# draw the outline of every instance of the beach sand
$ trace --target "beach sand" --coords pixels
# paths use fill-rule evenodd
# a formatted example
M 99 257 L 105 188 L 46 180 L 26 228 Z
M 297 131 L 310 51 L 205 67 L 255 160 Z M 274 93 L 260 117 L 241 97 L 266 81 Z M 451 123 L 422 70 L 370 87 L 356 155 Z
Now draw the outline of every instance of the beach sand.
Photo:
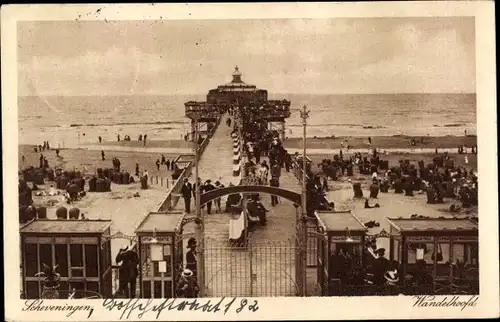
M 372 146 L 368 142 L 368 137 L 353 136 L 349 137 L 313 138 L 307 138 L 307 148 L 310 155 L 319 155 L 336 152 L 341 148 L 344 143 L 344 153 L 348 144 L 351 151 L 364 153 L 369 152 L 371 148 L 376 148 L 380 151 L 386 151 L 394 153 L 408 152 L 414 154 L 429 153 L 433 152 L 437 147 L 440 152 L 447 151 L 450 153 L 458 153 L 457 146 L 462 145 L 468 146 L 468 152 L 472 146 L 477 144 L 477 136 L 429 136 L 423 137 L 423 142 L 419 142 L 421 137 L 400 136 L 396 135 L 394 136 L 380 136 L 372 137 Z M 181 140 L 149 140 L 145 146 L 142 142 L 135 140 L 133 141 L 108 141 L 100 143 L 88 143 L 79 145 L 78 148 L 89 150 L 94 150 L 125 151 L 147 153 L 182 154 L 188 154 L 192 153 L 192 142 Z M 302 138 L 289 138 L 284 141 L 285 148 L 291 153 L 301 152 L 302 148 Z M 417 142 L 416 146 L 410 146 L 410 139 L 415 138 Z
M 389 167 L 395 166 L 399 165 L 399 160 L 406 159 L 410 160 L 410 163 L 417 165 L 417 161 L 423 160 L 425 164 L 432 162 L 435 155 L 432 153 L 393 153 L 386 155 L 380 155 L 380 159 L 389 161 Z M 453 154 L 449 154 L 450 159 L 454 160 L 456 165 L 464 167 L 468 170 L 473 169 L 477 171 L 477 155 L 473 154 L 467 154 L 468 164 L 465 164 L 465 155 Z M 333 155 L 311 155 L 307 156 L 312 160 L 312 166 L 311 170 L 315 173 L 318 173 L 321 169 L 317 165 L 321 163 L 323 159 L 332 159 Z M 344 153 L 344 157 L 347 157 L 351 155 L 350 153 Z M 367 176 L 367 179 L 370 180 L 370 176 Z
M 469 147 L 477 144 L 477 136 L 436 136 L 414 137 L 399 135 L 392 136 L 373 136 L 371 147 L 368 142 L 368 137 L 345 137 L 323 138 L 307 138 L 307 149 L 340 149 L 343 142 L 345 149 L 348 145 L 354 149 L 365 149 L 369 148 L 386 149 L 402 149 L 407 148 L 422 149 L 446 149 L 450 148 L 456 150 L 459 145 L 465 145 Z M 289 138 L 284 141 L 285 148 L 297 149 L 302 148 L 302 138 Z M 410 142 L 413 137 L 417 142 L 416 146 L 411 147 Z M 423 143 L 420 143 L 420 138 L 424 138 Z
M 73 170 L 73 168 L 83 172 L 85 166 L 88 174 L 94 174 L 97 168 L 112 168 L 112 157 L 118 157 L 121 163 L 121 168 L 134 175 L 136 163 L 139 163 L 140 171 L 147 169 L 150 176 L 155 176 L 170 177 L 171 171 L 167 170 L 165 165 L 160 166 L 160 171 L 158 171 L 155 163 L 157 159 L 161 159 L 161 154 L 155 153 L 148 153 L 133 151 L 108 151 L 104 145 L 103 148 L 106 160 L 102 162 L 100 150 L 64 149 L 60 149 L 60 160 L 56 156 L 56 152 L 52 149 L 41 153 L 47 158 L 50 167 L 58 166 L 66 170 Z M 21 145 L 19 148 L 19 169 L 30 166 L 39 167 L 39 161 L 40 153 L 34 151 L 32 146 Z M 166 158 L 172 160 L 176 158 L 178 154 L 164 154 Z M 22 163 L 22 154 L 25 158 L 24 167 Z
M 135 177 L 136 183 L 125 185 L 120 185 L 112 183 L 111 192 L 88 192 L 85 197 L 69 205 L 65 201 L 63 195 L 53 196 L 33 196 L 33 200 L 36 205 L 43 205 L 47 207 L 47 218 L 56 219 L 55 212 L 58 207 L 63 206 L 69 209 L 76 207 L 89 219 L 112 219 L 111 233 L 122 232 L 128 235 L 133 235 L 135 229 L 148 212 L 157 211 L 160 205 L 166 197 L 173 183 L 170 172 L 163 164 L 158 172 L 155 163 L 157 158 L 161 158 L 161 155 L 157 154 L 123 151 L 105 151 L 106 160 L 102 161 L 100 151 L 90 151 L 78 149 L 61 149 L 60 153 L 61 159 L 57 160 L 55 150 L 41 152 L 47 159 L 51 168 L 57 165 L 66 170 L 71 170 L 75 168 L 82 171 L 85 164 L 88 174 L 94 174 L 97 168 L 112 168 L 112 157 L 120 158 L 122 168 L 135 175 L 135 164 L 139 163 L 141 172 L 146 166 L 150 177 L 154 178 L 153 183 L 149 182 L 150 189 L 145 190 L 141 189 L 137 177 Z M 19 169 L 23 169 L 21 155 L 25 156 L 24 166 L 32 165 L 38 168 L 40 152 L 35 153 L 32 146 L 19 146 Z M 130 244 L 126 239 L 117 239 L 112 244 L 112 253 L 114 257 L 120 248 Z M 44 185 L 39 185 L 39 189 L 48 191 L 50 185 L 55 186 L 55 183 L 46 180 Z M 168 159 L 173 160 L 178 155 L 164 155 Z M 140 197 L 134 197 L 134 193 L 139 193 Z M 156 184 L 156 176 L 160 177 Z
M 456 204 L 461 205 L 460 201 L 449 198 L 444 198 L 444 203 L 440 204 L 427 204 L 427 199 L 425 193 L 420 194 L 416 192 L 412 198 L 403 194 L 395 194 L 393 189 L 386 193 L 379 193 L 377 199 L 369 198 L 370 205 L 379 204 L 381 208 L 376 208 L 364 209 L 364 198 L 360 199 L 355 199 L 352 187 L 353 182 L 360 182 L 365 198 L 370 196 L 371 175 L 362 175 L 355 169 L 354 176 L 350 177 L 343 176 L 337 181 L 328 180 L 329 190 L 326 197 L 330 202 L 334 202 L 336 210 L 350 210 L 363 222 L 367 222 L 372 220 L 380 222 L 380 227 L 369 228 L 369 234 L 377 234 L 384 228 L 388 233 L 391 229 L 387 218 L 396 218 L 401 217 L 408 218 L 410 215 L 415 214 L 436 218 L 440 217 L 451 218 L 455 217 L 459 218 L 463 218 L 471 216 L 478 216 L 478 208 L 477 206 L 466 209 L 462 209 L 459 213 L 452 213 L 448 211 L 451 204 Z M 409 159 L 412 164 L 416 164 L 417 160 L 424 160 L 425 163 L 432 162 L 433 155 L 425 154 L 413 154 L 408 156 L 396 155 L 381 156 L 382 160 L 389 160 L 389 167 L 396 165 L 400 159 Z M 477 155 L 468 155 L 469 163 L 465 165 L 463 156 L 459 155 L 451 155 L 450 158 L 455 160 L 456 164 L 463 166 L 467 169 L 477 169 Z M 310 157 L 313 163 L 312 172 L 319 173 L 321 169 L 316 165 L 324 159 L 333 157 L 326 155 L 315 155 Z M 377 240 L 377 248 L 386 248 L 387 254 L 390 247 L 388 238 L 381 238 Z M 443 249 L 443 255 L 446 261 L 449 255 L 448 249 Z M 425 259 L 430 261 L 430 257 Z M 349 178 L 351 182 L 347 182 Z

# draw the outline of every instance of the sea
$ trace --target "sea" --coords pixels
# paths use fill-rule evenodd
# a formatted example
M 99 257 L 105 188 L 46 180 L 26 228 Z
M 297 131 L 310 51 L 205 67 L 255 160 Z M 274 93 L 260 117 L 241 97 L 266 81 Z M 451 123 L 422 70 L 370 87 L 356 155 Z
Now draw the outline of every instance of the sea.
M 207 98 L 203 95 L 132 95 L 128 96 L 18 96 L 19 144 L 40 144 L 44 141 L 49 141 L 53 147 L 71 148 L 85 144 L 98 142 L 98 136 L 102 137 L 103 141 L 115 141 L 118 133 L 122 138 L 127 134 L 135 141 L 140 134 L 148 134 L 148 140 L 181 140 L 190 129 L 190 121 L 184 115 L 184 102 L 192 100 L 203 101 Z M 306 105 L 310 111 L 307 130 L 308 137 L 354 136 L 392 136 L 396 135 L 427 136 L 463 135 L 466 130 L 468 134 L 476 134 L 476 94 L 398 94 L 326 95 L 270 94 L 268 99 L 287 99 L 291 101 L 292 114 L 286 125 L 286 136 L 290 138 L 303 136 L 299 110 Z

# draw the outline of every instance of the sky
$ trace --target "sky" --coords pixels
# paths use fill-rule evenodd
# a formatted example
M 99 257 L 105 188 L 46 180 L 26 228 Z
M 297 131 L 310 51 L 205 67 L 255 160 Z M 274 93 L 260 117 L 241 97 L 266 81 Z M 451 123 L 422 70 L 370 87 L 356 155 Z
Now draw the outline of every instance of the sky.
M 475 34 L 473 17 L 445 17 L 441 18 L 385 18 L 238 20 L 168 20 L 144 21 L 62 21 L 19 22 L 17 30 L 18 82 L 18 95 L 146 95 L 205 94 L 210 89 L 230 81 L 235 64 L 239 66 L 244 81 L 274 93 L 320 94 L 407 93 L 475 93 Z

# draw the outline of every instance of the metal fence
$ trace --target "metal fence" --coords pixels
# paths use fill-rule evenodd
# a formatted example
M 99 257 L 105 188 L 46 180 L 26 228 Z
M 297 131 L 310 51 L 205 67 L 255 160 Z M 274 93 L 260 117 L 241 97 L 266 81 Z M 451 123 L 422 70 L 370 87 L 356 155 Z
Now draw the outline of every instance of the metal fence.
M 153 185 L 159 185 L 163 187 L 164 186 L 168 189 L 175 183 L 175 179 L 174 181 L 171 177 L 154 176 L 151 176 L 150 179 L 150 184 Z
M 312 217 L 307 217 L 306 227 L 307 231 L 306 252 L 306 264 L 307 268 L 312 268 L 317 267 L 317 258 L 318 254 L 317 243 L 317 219 Z
M 216 242 L 206 241 L 204 250 L 205 262 L 205 297 L 237 296 L 255 297 L 262 296 L 272 297 L 283 296 L 296 296 L 300 294 L 300 289 L 296 282 L 296 247 L 294 239 L 289 241 L 269 242 L 264 243 L 252 242 L 246 246 L 234 247 Z

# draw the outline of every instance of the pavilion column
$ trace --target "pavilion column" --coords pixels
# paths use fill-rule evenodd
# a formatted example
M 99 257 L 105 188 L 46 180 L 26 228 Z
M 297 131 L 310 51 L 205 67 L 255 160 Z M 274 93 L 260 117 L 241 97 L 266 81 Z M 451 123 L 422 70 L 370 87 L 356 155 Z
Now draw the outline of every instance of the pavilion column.
M 283 143 L 285 140 L 285 122 L 284 120 L 280 122 L 280 139 Z
M 193 120 L 191 120 L 191 131 L 190 133 L 191 141 L 195 141 L 195 121 Z

